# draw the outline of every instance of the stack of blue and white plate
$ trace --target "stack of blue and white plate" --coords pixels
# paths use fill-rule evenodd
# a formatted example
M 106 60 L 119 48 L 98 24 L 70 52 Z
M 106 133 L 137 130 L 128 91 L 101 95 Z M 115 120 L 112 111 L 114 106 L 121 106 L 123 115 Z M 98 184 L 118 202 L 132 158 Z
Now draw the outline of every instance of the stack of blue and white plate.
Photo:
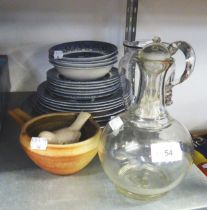
M 109 43 L 93 41 L 82 41 L 80 42 L 73 42 L 56 45 L 49 50 L 49 60 L 55 67 L 47 71 L 47 81 L 40 84 L 37 90 L 37 102 L 34 109 L 39 113 L 60 112 L 77 112 L 86 111 L 92 113 L 93 117 L 102 125 L 106 124 L 110 119 L 113 116 L 125 111 L 125 104 L 129 102 L 130 98 L 129 90 L 124 96 L 123 93 L 120 82 L 120 77 L 117 69 L 112 66 L 117 62 L 117 47 Z M 127 79 L 125 83 L 129 85 Z
M 72 42 L 60 44 L 53 47 L 49 50 L 49 59 L 50 63 L 54 65 L 55 68 L 59 73 L 67 78 L 78 81 L 95 80 L 104 76 L 109 73 L 114 64 L 117 62 L 117 56 L 118 52 L 116 46 L 112 44 L 104 42 L 92 41 L 75 41 L 77 42 Z

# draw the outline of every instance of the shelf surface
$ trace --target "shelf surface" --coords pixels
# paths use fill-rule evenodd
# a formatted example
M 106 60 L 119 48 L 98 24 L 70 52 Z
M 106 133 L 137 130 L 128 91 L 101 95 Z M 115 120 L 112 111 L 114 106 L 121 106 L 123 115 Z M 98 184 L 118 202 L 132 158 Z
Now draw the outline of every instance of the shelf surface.
M 159 200 L 147 203 L 128 199 L 117 193 L 113 185 L 105 175 L 101 167 L 97 156 L 87 167 L 77 174 L 68 176 L 58 176 L 47 173 L 39 168 L 28 158 L 21 148 L 18 139 L 20 129 L 16 123 L 8 116 L 6 116 L 2 132 L 0 138 L 0 210 L 6 210 L 10 209 L 15 210 L 28 210 L 32 209 L 45 210 L 113 210 L 162 210 L 174 210 L 189 209 L 189 210 L 202 208 L 207 210 L 207 178 L 194 166 L 181 184 L 175 189 Z M 11 93 L 8 107 L 12 108 L 20 106 L 23 100 L 28 93 Z

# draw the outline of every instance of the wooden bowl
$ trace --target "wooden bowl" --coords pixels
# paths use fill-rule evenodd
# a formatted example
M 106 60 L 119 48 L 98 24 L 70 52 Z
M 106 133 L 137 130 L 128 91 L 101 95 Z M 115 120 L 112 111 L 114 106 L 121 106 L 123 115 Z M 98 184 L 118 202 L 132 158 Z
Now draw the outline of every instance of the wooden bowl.
M 27 123 L 23 125 L 20 136 L 20 142 L 23 149 L 32 161 L 41 168 L 45 170 L 54 174 L 62 175 L 66 175 L 75 173 L 79 171 L 89 164 L 94 157 L 97 153 L 97 149 L 100 138 L 100 129 L 97 123 L 91 118 L 86 122 L 81 131 L 82 135 L 80 142 L 71 144 L 62 145 L 48 144 L 46 151 L 38 150 L 31 150 L 30 145 L 31 137 L 37 137 L 40 132 L 44 130 L 52 131 L 63 127 L 69 126 L 76 118 L 77 114 L 73 113 L 54 113 L 43 115 L 30 119 Z

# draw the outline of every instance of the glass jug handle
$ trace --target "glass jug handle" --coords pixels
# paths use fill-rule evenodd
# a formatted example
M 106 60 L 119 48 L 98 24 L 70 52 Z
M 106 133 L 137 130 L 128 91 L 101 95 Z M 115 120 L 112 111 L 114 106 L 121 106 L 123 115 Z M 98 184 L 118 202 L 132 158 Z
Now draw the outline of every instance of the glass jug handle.
M 171 55 L 174 55 L 177 51 L 178 49 L 182 51 L 185 57 L 186 65 L 185 64 L 185 69 L 183 73 L 180 78 L 176 79 L 171 82 L 171 86 L 173 87 L 185 81 L 191 74 L 193 72 L 196 58 L 195 53 L 192 47 L 187 43 L 183 41 L 176 41 L 168 46 L 168 48 L 171 53 Z
M 136 54 L 139 49 L 134 49 L 134 52 L 127 52 L 122 58 L 119 63 L 119 68 L 118 66 L 120 76 L 121 78 L 121 82 L 123 93 L 125 96 L 129 94 L 130 101 L 125 101 L 125 105 L 127 109 L 133 104 L 134 104 L 137 98 L 138 93 L 137 88 L 139 82 L 136 78 L 136 75 L 139 74 L 139 70 L 138 68 L 138 74 L 137 71 L 138 66 L 135 64 L 137 63 Z

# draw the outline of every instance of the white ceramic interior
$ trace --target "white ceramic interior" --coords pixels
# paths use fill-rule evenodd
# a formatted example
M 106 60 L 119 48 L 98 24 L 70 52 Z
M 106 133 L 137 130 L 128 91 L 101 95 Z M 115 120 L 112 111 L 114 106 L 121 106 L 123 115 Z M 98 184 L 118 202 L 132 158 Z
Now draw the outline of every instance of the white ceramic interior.
M 104 76 L 108 73 L 109 73 L 113 65 L 103 66 L 104 67 L 83 68 L 67 67 L 55 65 L 55 68 L 60 74 L 69 79 L 81 81 L 91 80 L 95 80 L 100 78 Z
M 70 62 L 66 62 L 62 60 L 50 60 L 50 62 L 54 65 L 67 67 L 82 68 L 94 68 L 102 66 L 107 66 L 113 64 L 117 62 L 117 57 L 114 57 L 113 59 L 106 62 L 98 61 L 100 62 L 92 63 L 78 63 Z

